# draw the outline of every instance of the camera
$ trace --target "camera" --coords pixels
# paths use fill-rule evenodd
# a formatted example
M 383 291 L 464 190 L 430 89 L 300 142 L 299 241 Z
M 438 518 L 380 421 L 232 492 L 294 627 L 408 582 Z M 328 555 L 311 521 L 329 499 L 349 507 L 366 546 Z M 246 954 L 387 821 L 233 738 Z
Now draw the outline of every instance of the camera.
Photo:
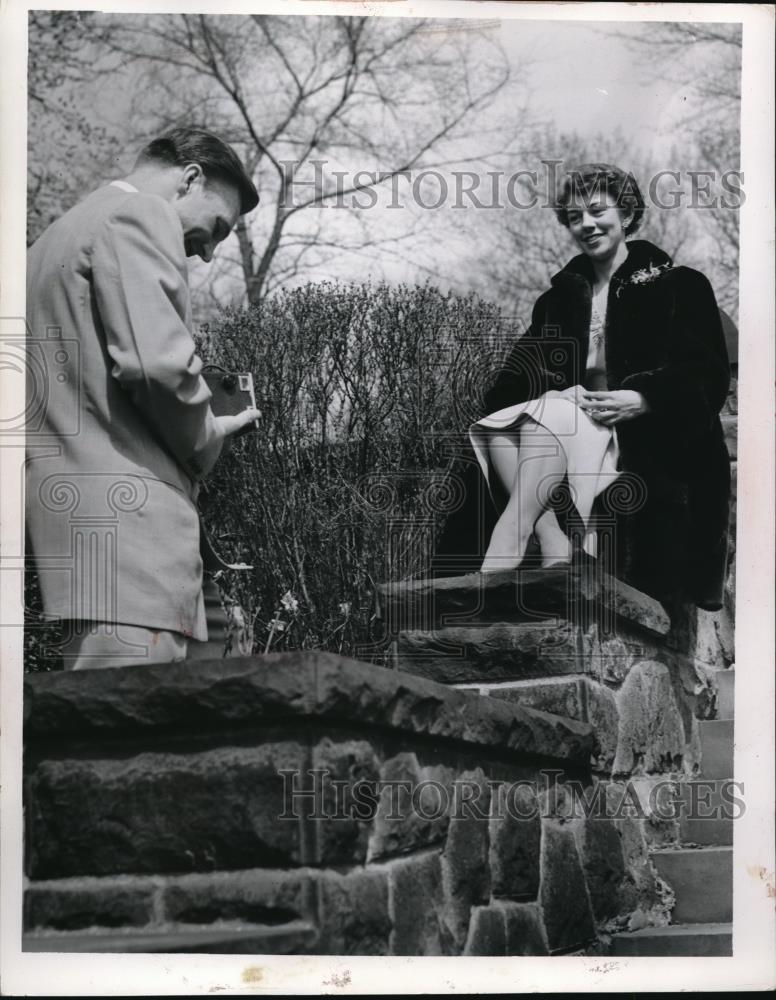
M 248 408 L 256 408 L 253 377 L 251 373 L 239 372 L 231 372 L 214 365 L 206 365 L 203 369 L 202 374 L 212 394 L 211 409 L 216 416 L 237 414 Z M 258 424 L 253 422 L 240 430 L 236 437 L 257 429 Z

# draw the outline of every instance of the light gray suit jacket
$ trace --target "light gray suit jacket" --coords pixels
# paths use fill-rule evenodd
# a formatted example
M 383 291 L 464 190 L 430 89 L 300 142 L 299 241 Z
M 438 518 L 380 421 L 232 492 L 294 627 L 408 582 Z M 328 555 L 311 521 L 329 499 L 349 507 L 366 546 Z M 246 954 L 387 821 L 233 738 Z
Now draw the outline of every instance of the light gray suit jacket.
M 202 577 L 196 497 L 199 479 L 211 469 L 224 443 L 209 404 L 211 394 L 200 374 L 202 363 L 195 353 L 182 226 L 172 206 L 162 198 L 109 185 L 99 189 L 49 227 L 28 252 L 27 270 L 28 377 L 26 509 L 28 529 L 46 613 L 56 617 L 118 622 L 177 631 L 201 640 L 207 637 L 201 591 Z

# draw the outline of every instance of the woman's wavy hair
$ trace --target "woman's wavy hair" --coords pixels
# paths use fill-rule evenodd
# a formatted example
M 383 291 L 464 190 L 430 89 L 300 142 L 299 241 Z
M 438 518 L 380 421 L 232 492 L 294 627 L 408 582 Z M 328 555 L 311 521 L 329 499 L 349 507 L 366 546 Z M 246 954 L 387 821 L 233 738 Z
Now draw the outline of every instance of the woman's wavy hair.
M 601 193 L 611 195 L 620 211 L 633 213 L 631 219 L 625 229 L 625 235 L 629 236 L 636 232 L 641 224 L 645 209 L 645 201 L 633 174 L 627 172 L 616 166 L 604 163 L 585 163 L 568 170 L 559 183 L 553 208 L 558 219 L 564 227 L 569 228 L 568 211 L 570 205 L 588 201 L 592 197 Z

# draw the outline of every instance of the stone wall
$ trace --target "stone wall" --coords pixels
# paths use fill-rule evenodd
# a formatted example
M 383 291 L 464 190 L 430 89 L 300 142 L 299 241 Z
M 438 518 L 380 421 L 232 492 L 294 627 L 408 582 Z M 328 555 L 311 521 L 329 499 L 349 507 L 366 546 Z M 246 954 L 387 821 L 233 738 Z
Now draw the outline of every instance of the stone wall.
M 672 621 L 660 603 L 602 572 L 593 561 L 578 566 L 405 582 L 382 586 L 383 613 L 392 635 L 393 667 L 493 698 L 545 710 L 590 723 L 598 742 L 592 764 L 595 774 L 618 778 L 676 772 L 691 776 L 699 766 L 698 719 L 713 714 L 716 697 L 714 674 L 729 661 L 725 651 L 728 638 L 720 624 L 720 615 L 689 608 L 680 609 Z
M 536 955 L 596 951 L 600 926 L 639 913 L 666 914 L 666 897 L 648 864 L 642 833 L 635 821 L 583 819 L 572 793 L 594 789 L 591 762 L 601 756 L 589 723 L 403 673 L 320 653 L 299 653 L 226 660 L 28 676 L 25 695 L 26 949 L 50 951 L 180 951 L 394 955 Z M 554 706 L 575 708 L 571 698 Z
M 555 713 L 590 725 L 596 738 L 590 762 L 593 781 L 605 783 L 609 804 L 606 820 L 581 821 L 579 808 L 569 813 L 577 847 L 587 871 L 597 870 L 599 876 L 590 898 L 601 940 L 612 931 L 667 924 L 673 900 L 670 888 L 659 879 L 650 859 L 651 851 L 680 844 L 681 824 L 669 802 L 682 800 L 687 782 L 699 774 L 702 754 L 699 722 L 716 714 L 718 671 L 732 662 L 732 627 L 727 626 L 724 612 L 713 614 L 686 607 L 675 610 L 672 620 L 661 604 L 605 573 L 592 561 L 573 566 L 397 583 L 381 587 L 382 611 L 392 637 L 393 668 L 479 694 L 486 698 Z M 621 808 L 627 798 L 633 808 Z

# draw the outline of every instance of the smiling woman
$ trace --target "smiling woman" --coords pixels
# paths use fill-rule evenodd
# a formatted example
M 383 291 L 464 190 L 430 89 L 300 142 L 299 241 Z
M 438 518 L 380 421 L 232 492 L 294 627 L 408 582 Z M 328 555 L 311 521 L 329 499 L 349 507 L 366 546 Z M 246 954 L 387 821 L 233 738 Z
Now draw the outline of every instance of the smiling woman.
M 697 271 L 675 266 L 663 250 L 643 240 L 625 241 L 639 228 L 645 204 L 633 175 L 607 164 L 595 163 L 574 168 L 561 182 L 555 212 L 580 251 L 551 282 L 534 306 L 530 329 L 516 344 L 485 399 L 487 414 L 470 428 L 471 443 L 487 485 L 488 503 L 478 520 L 487 544 L 481 572 L 511 569 L 522 564 L 532 536 L 539 542 L 543 566 L 572 561 L 577 556 L 567 528 L 576 523 L 581 551 L 600 556 L 595 517 L 619 489 L 629 499 L 607 504 L 619 514 L 612 564 L 606 567 L 660 599 L 690 601 L 710 610 L 721 607 L 727 556 L 729 465 L 719 415 L 728 390 L 729 368 L 719 312 L 709 281 Z M 450 555 L 460 549 L 455 535 L 473 511 L 469 505 L 448 523 L 437 554 Z M 560 485 L 568 485 L 570 517 L 563 528 L 553 509 Z

